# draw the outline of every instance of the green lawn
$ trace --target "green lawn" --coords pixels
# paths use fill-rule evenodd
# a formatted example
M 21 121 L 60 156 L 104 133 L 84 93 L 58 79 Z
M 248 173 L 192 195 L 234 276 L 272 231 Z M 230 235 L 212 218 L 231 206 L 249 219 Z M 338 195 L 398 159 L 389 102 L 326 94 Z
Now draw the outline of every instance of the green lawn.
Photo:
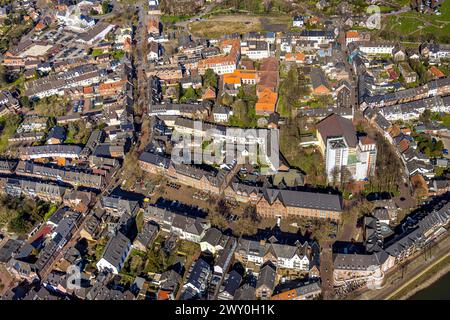
M 446 42 L 449 40 L 450 32 L 450 0 L 446 0 L 442 4 L 440 16 L 433 14 L 424 14 L 414 11 L 410 11 L 397 15 L 388 16 L 383 22 L 384 26 L 381 36 L 389 39 L 390 40 L 394 40 L 399 37 L 402 37 L 409 40 L 421 41 L 425 37 L 434 37 L 437 41 Z
M 136 225 L 139 232 L 141 232 L 142 229 L 144 224 L 143 215 L 144 217 L 144 213 L 145 212 L 141 211 L 137 214 L 136 219 Z
M 8 148 L 9 144 L 8 139 L 13 136 L 20 122 L 20 117 L 16 115 L 10 114 L 0 118 L 0 153 L 3 153 L 8 150 Z
M 385 13 L 390 12 L 395 10 L 395 8 L 388 6 L 380 6 L 380 11 L 381 13 Z
M 162 15 L 161 17 L 161 21 L 164 23 L 175 23 L 188 20 L 193 16 L 189 15 Z
M 57 211 L 58 206 L 54 204 L 51 204 L 49 210 L 45 213 L 44 217 L 44 221 L 45 221 L 49 220 L 52 215 Z
M 104 53 L 102 49 L 93 49 L 92 54 L 93 57 L 96 57 Z

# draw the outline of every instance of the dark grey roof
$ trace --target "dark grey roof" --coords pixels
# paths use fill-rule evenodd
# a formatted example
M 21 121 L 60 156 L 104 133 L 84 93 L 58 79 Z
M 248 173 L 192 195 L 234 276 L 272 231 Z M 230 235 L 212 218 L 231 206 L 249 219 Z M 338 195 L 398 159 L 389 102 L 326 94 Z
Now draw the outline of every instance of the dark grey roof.
M 260 271 L 256 285 L 257 290 L 260 286 L 265 286 L 267 287 L 271 290 L 273 290 L 275 286 L 276 275 L 276 271 L 274 267 L 269 263 L 269 264 L 264 265 L 262 269 Z
M 234 297 L 235 294 L 238 289 L 240 284 L 242 280 L 242 276 L 237 272 L 233 269 L 228 275 L 226 279 L 223 284 L 223 288 L 222 288 L 221 292 L 225 292 L 231 296 Z
M 321 291 L 321 287 L 320 287 L 318 282 L 312 282 L 314 283 L 307 284 L 299 287 L 295 289 L 296 291 L 296 295 L 299 296 L 304 296 L 314 292 L 315 293 L 320 293 Z
M 218 170 L 212 167 L 208 167 L 204 166 L 200 167 L 198 166 L 181 163 L 177 164 L 172 162 L 171 164 L 178 174 L 180 174 L 199 180 L 203 178 L 201 177 L 205 177 L 212 185 L 216 187 L 220 187 L 225 179 L 226 173 L 224 170 Z
M 287 190 L 280 190 L 276 189 L 266 188 L 263 193 L 265 198 L 269 203 L 273 203 L 278 198 L 284 205 L 289 206 L 334 211 L 341 212 L 343 209 L 343 205 L 342 200 L 340 195 L 310 192 L 303 191 Z
M 105 135 L 104 131 L 100 130 L 93 130 L 88 139 L 84 148 L 82 152 L 83 156 L 87 156 L 91 153 L 92 153 L 95 147 L 100 143 L 104 141 L 104 137 Z
M 384 261 L 380 261 L 379 258 L 380 258 L 378 254 L 345 254 L 339 253 L 333 255 L 334 265 L 334 269 L 347 270 L 366 270 L 372 266 L 379 266 L 387 259 L 386 255 Z
M 0 262 L 5 263 L 9 261 L 13 256 L 16 252 L 18 252 L 22 245 L 23 245 L 23 241 L 11 239 L 8 239 L 0 249 Z
M 67 208 L 65 207 L 61 208 L 57 208 L 59 209 L 55 212 L 53 214 L 49 219 L 48 222 L 50 222 L 56 225 L 58 225 L 62 219 L 63 219 L 65 214 L 67 210 Z
M 66 190 L 66 188 L 61 186 L 47 183 L 38 182 L 27 180 L 12 178 L 8 178 L 6 185 L 6 193 L 13 195 L 17 195 L 17 192 L 29 195 L 33 195 L 39 194 L 58 198 L 62 197 Z
M 229 114 L 230 110 L 230 108 L 227 108 L 229 107 L 218 105 L 220 106 L 215 106 L 213 109 L 213 114 Z
M 66 132 L 64 127 L 60 126 L 54 126 L 50 131 L 47 137 L 47 140 L 52 139 L 59 139 L 57 140 L 63 141 L 65 140 Z
M 28 292 L 29 293 L 25 296 L 24 300 L 63 300 L 68 299 L 63 296 L 54 294 L 43 286 L 42 286 L 38 288 L 34 288 Z
M 208 282 L 209 275 L 211 270 L 209 265 L 206 261 L 201 258 L 195 262 L 189 275 L 188 282 L 189 283 L 194 287 L 200 291 L 204 291 L 206 289 Z
M 145 223 L 141 231 L 135 240 L 142 244 L 146 248 L 155 238 L 159 230 L 159 227 L 155 224 L 149 223 Z
M 82 149 L 78 146 L 74 145 L 45 145 L 41 146 L 34 146 L 21 148 L 20 151 L 21 154 L 26 155 L 33 156 L 31 155 L 50 154 L 57 154 L 61 153 L 68 154 L 72 154 L 76 156 L 80 155 Z
M 423 239 L 423 234 L 421 229 L 417 228 L 410 232 L 403 234 L 400 238 L 395 240 L 394 242 L 387 246 L 386 251 L 388 254 L 394 257 L 399 257 L 404 251 L 409 249 L 413 246 L 420 243 Z
M 119 232 L 117 234 L 110 238 L 105 248 L 102 258 L 109 262 L 113 266 L 119 267 L 122 261 L 122 258 L 128 249 L 130 245 L 130 241 L 125 235 Z
M 160 289 L 165 290 L 169 290 L 173 292 L 177 289 L 181 280 L 181 275 L 172 269 L 167 271 L 166 271 L 161 274 L 160 283 Z
M 82 171 L 76 168 L 72 167 L 61 167 L 53 165 L 52 166 L 35 163 L 28 161 L 20 161 L 16 169 L 16 174 L 23 174 L 35 176 L 43 179 L 58 180 L 74 185 L 78 185 L 95 188 L 100 188 L 104 183 L 103 176 Z
M 9 172 L 15 171 L 14 170 L 17 165 L 18 161 L 14 160 L 9 160 L 9 159 L 7 160 L 0 160 L 0 171 L 4 171 Z
M 53 231 L 54 237 L 53 235 L 53 240 L 57 245 L 64 244 L 70 238 L 72 233 L 77 225 L 78 222 L 81 217 L 81 213 L 71 211 L 67 211 L 62 219 L 57 226 Z
M 135 212 L 139 207 L 139 202 L 137 201 L 125 199 L 115 196 L 110 195 L 112 196 L 103 196 L 101 200 L 101 202 L 104 208 L 118 211 L 122 214 L 125 213 L 134 214 Z
M 237 241 L 236 238 L 232 237 L 228 237 L 228 240 L 223 250 L 220 251 L 217 258 L 216 257 L 215 266 L 219 267 L 222 273 L 226 272 L 227 271 L 230 264 L 235 250 L 237 245 Z
M 236 290 L 235 297 L 234 295 L 234 300 L 254 300 L 256 299 L 255 292 L 255 288 L 249 284 L 244 284 L 243 286 Z
M 219 230 L 215 228 L 211 228 L 207 230 L 204 236 L 201 241 L 203 242 L 207 242 L 209 244 L 213 246 L 220 244 L 220 241 L 222 237 L 222 232 Z
M 311 71 L 310 75 L 313 88 L 316 88 L 320 86 L 324 86 L 329 89 L 330 89 L 330 86 L 323 71 L 319 68 L 313 68 Z
M 166 169 L 168 169 L 168 168 L 170 164 L 170 158 L 166 157 L 153 153 L 148 152 L 144 152 L 139 156 L 139 161 L 140 161 L 148 163 L 162 167 Z
M 334 35 L 333 31 L 319 30 L 303 30 L 300 34 L 301 37 L 325 37 L 329 39 L 334 39 Z
M 226 133 L 226 127 L 221 125 L 218 125 L 206 122 L 203 122 L 195 123 L 199 121 L 197 120 L 191 119 L 183 117 L 177 117 L 175 121 L 175 126 L 182 127 L 190 129 L 197 129 L 197 124 L 199 128 L 199 130 L 205 131 L 215 129 L 225 135 Z

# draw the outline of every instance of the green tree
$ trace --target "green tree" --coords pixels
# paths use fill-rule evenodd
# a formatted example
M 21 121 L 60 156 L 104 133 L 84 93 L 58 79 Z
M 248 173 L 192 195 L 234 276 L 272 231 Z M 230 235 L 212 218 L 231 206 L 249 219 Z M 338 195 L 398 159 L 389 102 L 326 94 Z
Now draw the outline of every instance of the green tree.
M 203 87 L 206 88 L 209 86 L 210 86 L 217 90 L 218 86 L 218 81 L 217 76 L 212 69 L 207 69 L 203 77 Z
M 107 14 L 107 13 L 111 12 L 111 6 L 109 1 L 103 1 L 102 4 L 102 8 L 103 14 Z
M 197 92 L 196 92 L 194 88 L 190 87 L 185 90 L 184 91 L 182 97 L 180 98 L 180 102 L 184 102 L 188 101 L 197 100 L 198 98 Z
M 231 96 L 227 93 L 226 93 L 222 96 L 221 101 L 221 103 L 226 106 L 231 106 L 233 103 L 233 97 Z
M 445 114 L 447 115 L 443 116 L 442 121 L 443 125 L 449 127 L 450 127 L 450 114 Z
M 234 126 L 243 127 L 252 127 L 255 125 L 256 121 L 255 113 L 253 108 L 250 109 L 247 103 L 242 100 L 237 100 L 232 104 L 233 114 L 230 118 L 229 123 Z

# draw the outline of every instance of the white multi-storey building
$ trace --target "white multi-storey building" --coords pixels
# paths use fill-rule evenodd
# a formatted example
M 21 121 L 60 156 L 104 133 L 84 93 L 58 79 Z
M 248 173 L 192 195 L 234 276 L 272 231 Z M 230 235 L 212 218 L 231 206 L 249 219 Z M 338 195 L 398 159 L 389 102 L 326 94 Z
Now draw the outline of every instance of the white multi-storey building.
M 60 12 L 55 15 L 59 23 L 63 24 L 66 28 L 72 31 L 82 33 L 80 32 L 85 32 L 89 29 L 93 27 L 96 23 L 94 19 L 88 16 L 81 14 L 79 10 L 76 6 L 72 6 L 65 12 Z
M 365 54 L 370 55 L 374 55 L 385 54 L 392 55 L 393 51 L 395 47 L 395 44 L 387 43 L 364 42 L 363 42 L 358 42 L 359 48 L 359 50 Z
M 354 127 L 351 120 L 342 117 L 336 114 L 332 114 L 317 124 L 317 136 L 319 143 L 319 148 L 324 156 L 326 165 L 327 180 L 335 182 L 340 180 L 345 174 L 346 169 L 350 175 L 350 178 L 357 180 L 364 180 L 374 173 L 377 152 L 375 142 L 366 136 L 358 138 Z

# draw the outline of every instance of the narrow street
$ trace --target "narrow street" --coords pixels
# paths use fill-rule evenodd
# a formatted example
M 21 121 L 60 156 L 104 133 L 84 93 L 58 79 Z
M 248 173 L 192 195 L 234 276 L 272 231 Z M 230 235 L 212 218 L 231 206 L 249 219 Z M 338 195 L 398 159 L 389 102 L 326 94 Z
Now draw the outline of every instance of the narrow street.
M 334 298 L 333 279 L 333 267 L 332 250 L 331 245 L 332 247 L 332 241 L 328 241 L 322 245 L 320 269 L 321 280 L 322 296 L 324 300 L 329 300 Z

